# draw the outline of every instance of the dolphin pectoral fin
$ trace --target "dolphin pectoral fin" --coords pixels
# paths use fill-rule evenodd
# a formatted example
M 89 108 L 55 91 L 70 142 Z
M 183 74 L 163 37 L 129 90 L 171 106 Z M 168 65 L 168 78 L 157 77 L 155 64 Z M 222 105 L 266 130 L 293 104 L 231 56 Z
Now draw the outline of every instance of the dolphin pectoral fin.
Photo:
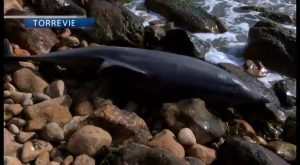
M 113 60 L 105 60 L 101 65 L 98 71 L 99 72 L 100 72 L 107 69 L 112 68 L 121 68 L 132 71 L 139 74 L 146 75 L 147 73 L 147 72 L 139 68 L 126 63 Z

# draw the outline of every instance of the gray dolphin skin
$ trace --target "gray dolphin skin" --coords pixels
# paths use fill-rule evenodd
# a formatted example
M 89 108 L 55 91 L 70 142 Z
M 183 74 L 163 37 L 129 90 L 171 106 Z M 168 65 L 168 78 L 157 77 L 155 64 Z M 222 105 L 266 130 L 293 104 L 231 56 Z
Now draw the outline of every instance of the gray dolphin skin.
M 136 48 L 119 47 L 111 46 L 97 47 L 79 48 L 62 51 L 52 52 L 46 55 L 36 55 L 27 57 L 13 56 L 10 50 L 10 44 L 6 38 L 4 41 L 4 60 L 11 61 L 25 61 L 29 60 L 39 62 L 45 62 L 75 68 L 89 67 L 96 70 L 101 74 L 102 71 L 111 68 L 118 68 L 130 71 L 142 79 L 131 81 L 133 87 L 137 83 L 136 87 L 138 91 L 150 96 L 154 96 L 166 101 L 172 101 L 178 99 L 197 97 L 212 103 L 218 103 L 234 105 L 238 104 L 259 103 L 266 103 L 270 101 L 263 95 L 252 90 L 236 76 L 212 64 L 202 61 L 198 59 L 182 55 L 153 50 L 149 50 Z M 130 81 L 130 77 L 126 80 Z

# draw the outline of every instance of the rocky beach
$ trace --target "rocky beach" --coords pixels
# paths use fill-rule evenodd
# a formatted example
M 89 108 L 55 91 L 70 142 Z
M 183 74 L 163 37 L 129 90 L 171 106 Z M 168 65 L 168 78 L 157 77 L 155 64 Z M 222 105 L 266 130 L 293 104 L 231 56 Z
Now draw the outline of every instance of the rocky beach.
M 74 59 L 71 67 L 60 66 L 55 63 L 28 61 L 4 60 L 4 74 L 3 78 L 4 98 L 4 165 L 134 165 L 257 165 L 294 165 L 298 163 L 296 154 L 296 0 L 114 0 L 4 0 L 4 15 L 75 15 L 93 17 L 96 21 L 95 27 L 74 29 L 26 28 L 21 19 L 4 19 L 4 37 L 10 41 L 9 50 L 17 57 L 33 57 L 37 55 L 50 56 L 52 52 L 75 51 L 81 48 L 103 48 L 112 46 L 136 48 L 174 53 L 208 63 L 225 71 L 239 80 L 248 90 L 263 96 L 266 102 L 253 102 L 228 105 L 200 97 L 186 97 L 178 100 L 162 101 L 159 96 L 149 95 L 162 89 L 154 85 L 142 93 L 129 87 L 140 86 L 147 82 L 130 79 L 131 73 L 123 70 L 114 70 L 100 74 L 90 66 L 92 62 L 84 64 L 83 60 Z M 184 84 L 205 84 L 209 88 L 214 88 L 207 79 L 196 83 L 194 79 L 184 79 L 177 75 L 179 69 L 170 74 Z M 168 91 L 175 96 L 190 88 Z M 240 89 L 233 94 L 245 96 Z M 223 91 L 231 86 L 224 83 Z M 234 99 L 232 94 L 223 98 Z M 60 57 L 54 60 L 68 60 Z

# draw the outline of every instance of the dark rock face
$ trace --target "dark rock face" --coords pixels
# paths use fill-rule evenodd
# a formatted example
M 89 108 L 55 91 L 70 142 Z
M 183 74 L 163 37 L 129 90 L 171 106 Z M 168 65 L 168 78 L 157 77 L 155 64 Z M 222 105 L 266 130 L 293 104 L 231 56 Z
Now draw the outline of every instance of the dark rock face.
M 232 64 L 226 63 L 220 63 L 218 66 L 237 76 L 243 81 L 250 86 L 252 90 L 259 92 L 257 93 L 261 93 L 264 95 L 268 98 L 270 103 L 262 104 L 255 104 L 239 107 L 238 107 L 245 116 L 253 119 L 270 120 L 278 122 L 283 122 L 286 118 L 283 112 L 281 111 L 283 110 L 277 97 L 274 91 L 265 87 L 263 83 L 258 80 L 254 77 L 249 74 L 239 67 Z
M 138 165 L 151 165 L 155 164 L 164 165 L 188 165 L 188 162 L 183 159 L 181 159 L 174 155 L 162 149 L 150 148 L 144 145 L 133 143 L 121 148 L 113 153 L 114 154 L 116 155 L 115 159 L 113 159 L 110 163 L 113 165 L 133 164 Z
M 167 103 L 163 105 L 162 114 L 164 121 L 169 128 L 176 134 L 180 129 L 185 127 L 190 128 L 193 132 L 197 140 L 197 143 L 202 144 L 213 141 L 217 139 L 225 134 L 225 129 L 224 125 L 221 120 L 213 115 L 206 109 L 205 104 L 202 100 L 198 99 L 191 99 L 187 100 L 183 100 L 176 103 Z
M 216 17 L 209 14 L 198 6 L 197 6 L 191 2 L 193 1 L 188 0 L 182 1 L 184 0 L 146 0 L 145 3 L 146 7 L 151 10 L 155 12 L 157 12 L 166 17 L 171 21 L 174 21 L 175 25 L 183 28 L 193 32 L 212 32 L 221 33 L 226 31 L 226 29 L 222 23 Z
M 61 15 L 86 15 L 86 14 L 85 10 L 76 4 L 71 0 L 33 0 L 33 6 L 34 6 L 36 11 L 38 14 Z
M 240 164 L 247 165 L 288 165 L 288 163 L 271 151 L 257 144 L 245 141 L 238 137 L 229 137 L 225 142 L 220 148 L 218 151 L 218 156 L 216 162 L 213 164 L 218 165 L 242 165 Z
M 296 144 L 296 139 L 297 141 L 296 135 L 297 131 L 296 130 L 296 112 L 294 113 L 290 116 L 287 119 L 285 123 L 283 128 L 283 132 L 282 136 L 283 140 L 284 140 L 291 143 Z
M 296 70 L 296 60 L 295 62 L 296 54 L 296 34 L 293 30 L 286 29 L 280 25 L 274 22 L 266 21 L 258 21 L 250 30 L 248 36 L 248 44 L 245 50 L 244 54 L 245 58 L 254 60 L 258 60 L 262 62 L 266 66 L 274 70 L 287 75 L 294 77 Z
M 273 88 L 282 105 L 287 107 L 296 106 L 296 83 L 295 79 L 283 79 L 285 80 L 281 80 L 276 83 Z
M 86 9 L 88 12 L 88 16 L 96 19 L 96 27 L 90 30 L 85 33 L 92 42 L 109 45 L 118 45 L 118 46 L 122 45 L 126 46 L 143 47 L 143 42 L 144 30 L 143 25 L 141 19 L 136 16 L 124 7 L 123 6 L 119 6 L 113 2 L 106 0 L 90 0 L 86 5 Z

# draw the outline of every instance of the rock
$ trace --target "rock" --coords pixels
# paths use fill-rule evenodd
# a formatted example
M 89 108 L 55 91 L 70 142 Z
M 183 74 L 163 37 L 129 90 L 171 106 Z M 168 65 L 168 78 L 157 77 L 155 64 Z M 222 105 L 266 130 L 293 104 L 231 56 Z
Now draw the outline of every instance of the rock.
M 113 2 L 105 0 L 103 1 L 93 0 L 89 0 L 86 5 L 86 10 L 89 11 L 89 16 L 96 19 L 96 23 L 95 28 L 87 31 L 86 34 L 91 41 L 100 44 L 132 46 L 137 47 L 142 47 L 143 41 L 143 36 L 144 30 L 142 20 L 137 16 L 124 7 L 123 6 L 119 6 Z
M 28 106 L 27 103 L 28 100 L 31 100 L 32 96 L 32 94 L 30 93 L 17 92 L 13 92 L 12 94 L 11 92 L 11 97 L 14 101 L 15 103 L 22 104 L 24 107 L 25 105 Z
M 44 80 L 43 79 L 39 73 L 31 69 L 27 68 L 23 68 L 18 70 L 14 73 L 13 78 L 14 83 L 19 90 L 23 92 L 34 93 L 43 93 L 46 88 L 48 85 L 48 83 Z
M 88 47 L 89 45 L 87 41 L 85 40 L 81 40 L 80 45 L 82 47 Z
M 260 136 L 255 136 L 256 143 L 259 144 L 263 145 L 263 146 L 267 145 L 267 143 L 265 139 Z
M 4 82 L 7 83 L 12 83 L 12 79 L 13 80 L 11 75 L 9 74 L 5 74 L 4 77 Z
M 59 97 L 64 95 L 65 91 L 65 85 L 63 81 L 62 80 L 58 80 L 56 81 L 55 81 L 50 84 L 49 85 L 45 91 L 45 94 L 53 98 Z
M 61 147 L 56 147 L 55 149 L 54 147 L 50 153 L 50 156 L 51 160 L 61 163 L 64 161 L 64 158 L 66 154 L 63 152 L 66 152 L 62 150 Z
M 222 121 L 213 115 L 206 109 L 204 101 L 200 99 L 189 99 L 187 100 L 182 100 L 176 103 L 166 103 L 163 105 L 162 112 L 163 120 L 167 125 L 169 129 L 176 133 L 181 129 L 186 127 L 192 130 L 197 140 L 197 143 L 202 144 L 213 141 L 217 139 L 225 134 L 225 126 Z
M 296 81 L 293 79 L 284 79 L 279 81 L 274 84 L 273 88 L 277 96 L 280 101 L 280 103 L 284 106 L 290 107 L 292 106 L 296 106 Z
M 245 83 L 249 86 L 250 90 L 253 90 L 263 94 L 269 101 L 270 103 L 263 104 L 255 103 L 247 105 L 241 106 L 236 106 L 236 109 L 245 117 L 251 119 L 258 119 L 264 121 L 274 121 L 280 123 L 284 122 L 286 118 L 285 114 L 282 112 L 283 110 L 277 97 L 274 91 L 268 88 L 261 82 L 254 77 L 245 72 L 244 70 L 239 67 L 229 63 L 219 63 L 218 66 L 233 74 L 239 78 Z
M 145 4 L 147 8 L 164 16 L 170 21 L 174 21 L 175 25 L 183 28 L 188 30 L 192 32 L 211 32 L 220 33 L 225 32 L 227 31 L 225 27 L 220 20 L 216 17 L 209 14 L 199 6 L 195 5 L 192 1 L 170 0 L 145 0 Z
M 68 28 L 64 28 L 66 29 L 63 29 L 62 33 L 60 35 L 61 38 L 66 38 L 70 36 L 71 36 L 72 33 L 70 29 Z
M 18 115 L 23 111 L 23 107 L 19 104 L 4 104 L 4 121 L 8 121 L 9 120 L 14 116 Z
M 34 132 L 26 132 L 20 131 L 18 135 L 17 136 L 16 140 L 21 143 L 23 144 L 24 143 L 32 139 L 36 136 L 36 133 Z
M 6 89 L 3 93 L 4 98 L 10 97 L 11 93 L 11 92 L 7 90 Z
M 4 104 L 14 104 L 14 101 L 11 99 L 5 99 L 4 102 Z
M 143 119 L 139 117 L 136 113 L 132 112 L 128 112 L 123 110 L 121 110 L 117 107 L 111 104 L 106 104 L 102 107 L 101 108 L 100 106 L 98 110 L 94 111 L 94 114 L 87 118 L 86 121 L 89 125 L 94 125 L 102 128 L 108 131 L 112 135 L 113 139 L 113 143 L 116 144 L 123 141 L 128 138 L 132 139 L 141 143 L 147 143 L 152 137 L 147 125 Z
M 74 162 L 73 161 L 73 165 L 84 165 L 82 164 L 89 165 L 95 165 L 95 160 L 87 155 L 86 154 L 82 154 L 82 155 L 77 156 Z
M 215 164 L 219 165 L 236 165 L 240 164 L 247 165 L 254 165 L 252 164 L 259 165 L 288 165 L 288 163 L 271 151 L 257 144 L 244 141 L 241 138 L 237 137 L 229 137 L 225 142 L 220 148 L 218 151 L 217 156 L 218 154 Z
M 188 165 L 188 162 L 183 159 L 181 159 L 174 155 L 164 150 L 156 148 L 150 148 L 144 145 L 135 143 L 131 143 L 131 144 L 125 146 L 114 152 L 112 153 L 117 157 L 109 162 L 112 164 L 118 165 L 129 164 L 141 164 L 141 162 L 151 162 L 151 164 L 168 165 Z
M 215 150 L 204 146 L 199 144 L 195 144 L 192 146 L 187 147 L 186 152 L 187 155 L 190 156 L 197 158 L 204 162 L 206 164 L 211 164 L 216 158 L 216 152 Z
M 13 124 L 20 128 L 24 126 L 25 126 L 26 122 L 27 121 L 21 118 L 13 117 L 13 118 L 9 120 L 7 124 L 9 124 L 7 125 Z
M 4 89 L 7 90 L 12 93 L 12 92 L 16 92 L 16 89 L 11 83 L 7 82 L 4 84 Z
M 245 68 L 248 73 L 253 76 L 258 77 L 263 77 L 267 76 L 268 72 L 268 71 L 263 64 L 259 61 L 246 60 L 246 63 L 244 65 Z
M 193 157 L 185 157 L 185 158 L 189 163 L 191 165 L 206 165 L 203 161 L 197 158 Z
M 132 0 L 112 0 L 115 2 L 120 5 L 124 5 L 124 4 L 132 2 Z
M 17 0 L 4 0 L 3 5 L 4 3 L 4 15 L 8 12 L 6 11 L 13 10 L 17 10 L 22 11 L 24 10 L 20 4 L 19 4 Z
M 17 157 L 19 152 L 22 147 L 22 145 L 16 142 L 15 143 L 14 136 L 10 131 L 8 131 L 5 127 L 4 130 L 4 155 L 7 156 Z
M 21 161 L 16 157 L 8 156 L 4 156 L 4 165 L 22 165 Z
M 42 129 L 44 125 L 48 122 L 55 122 L 59 124 L 63 124 L 65 123 L 72 118 L 72 116 L 69 110 L 69 108 L 72 102 L 72 100 L 70 96 L 66 95 L 67 96 L 63 96 L 49 100 L 27 107 L 25 111 L 25 115 L 26 115 L 28 119 L 27 126 L 27 130 L 30 131 L 36 131 Z
M 18 134 L 20 130 L 19 129 L 15 124 L 10 124 L 8 127 L 8 128 L 10 131 L 11 132 L 14 134 Z
M 73 159 L 74 159 L 72 155 L 68 155 L 64 160 L 65 161 L 61 164 L 66 165 L 71 165 L 73 163 Z
M 177 138 L 180 143 L 185 146 L 189 146 L 194 144 L 196 143 L 196 139 L 194 134 L 191 129 L 187 128 L 182 128 L 178 133 Z
M 295 163 L 296 161 L 296 145 L 282 141 L 271 141 L 273 142 L 269 142 L 266 147 L 272 151 L 274 152 L 285 160 L 291 163 Z
M 84 154 L 91 156 L 95 155 L 102 147 L 107 146 L 107 147 L 111 145 L 112 139 L 111 135 L 107 132 L 101 128 L 90 125 L 87 125 L 78 130 L 73 134 L 72 135 L 69 140 L 67 146 L 68 151 L 72 153 L 77 155 Z
M 283 130 L 282 136 L 283 140 L 291 143 L 296 144 L 297 139 L 296 136 L 296 113 L 294 113 L 294 114 L 288 117 L 284 125 Z
M 60 163 L 55 161 L 50 161 L 48 165 L 60 165 Z
M 34 140 L 27 142 L 24 145 L 22 151 L 21 159 L 23 163 L 28 163 L 36 159 L 40 154 L 44 152 L 48 152 L 52 150 L 53 146 L 49 143 L 41 140 L 34 139 Z
M 162 27 L 153 25 L 151 26 L 149 26 L 145 27 L 144 32 L 144 44 L 145 48 L 150 49 L 156 49 L 160 48 L 162 43 L 162 39 L 166 36 L 166 29 Z
M 55 15 L 75 15 L 84 16 L 86 15 L 86 11 L 71 0 L 44 0 L 42 1 L 35 1 L 34 0 L 33 5 L 38 14 Z
M 50 159 L 49 152 L 45 151 L 43 152 L 37 157 L 35 161 L 35 165 L 48 165 L 50 161 Z
M 293 30 L 287 29 L 276 23 L 269 21 L 259 21 L 249 30 L 248 39 L 248 43 L 244 51 L 245 58 L 253 60 L 258 60 L 262 62 L 265 66 L 271 69 L 280 73 L 295 77 L 296 63 L 295 59 L 296 57 L 296 35 Z
M 233 121 L 229 122 L 229 131 L 231 135 L 247 135 L 251 137 L 254 137 L 256 133 L 255 132 L 252 126 L 244 120 L 238 119 L 234 119 Z
M 52 98 L 47 95 L 43 93 L 33 93 L 32 97 L 33 97 L 34 102 L 39 102 L 37 103 L 41 102 L 46 101 L 51 99 Z
M 13 53 L 18 56 L 31 56 L 30 52 L 27 51 L 27 50 L 19 48 L 17 48 L 13 50 Z
M 153 139 L 148 143 L 149 146 L 164 149 L 172 153 L 180 158 L 183 158 L 185 154 L 185 151 L 182 145 L 178 143 L 175 139 L 175 137 L 173 133 L 169 130 L 165 129 L 155 135 Z
M 89 116 L 76 116 L 72 117 L 73 118 L 68 121 L 68 122 L 64 124 L 63 128 L 64 134 L 66 139 L 70 139 L 68 138 L 76 131 L 81 128 L 82 124 L 88 117 Z
M 64 133 L 62 129 L 57 123 L 53 122 L 51 123 L 49 123 L 44 126 L 41 132 L 41 137 L 45 140 L 49 142 L 58 142 L 63 140 L 64 138 Z
M 65 45 L 66 43 L 66 46 L 74 48 L 72 47 L 78 47 L 80 45 L 80 41 L 77 37 L 71 36 L 64 38 L 63 41 Z

